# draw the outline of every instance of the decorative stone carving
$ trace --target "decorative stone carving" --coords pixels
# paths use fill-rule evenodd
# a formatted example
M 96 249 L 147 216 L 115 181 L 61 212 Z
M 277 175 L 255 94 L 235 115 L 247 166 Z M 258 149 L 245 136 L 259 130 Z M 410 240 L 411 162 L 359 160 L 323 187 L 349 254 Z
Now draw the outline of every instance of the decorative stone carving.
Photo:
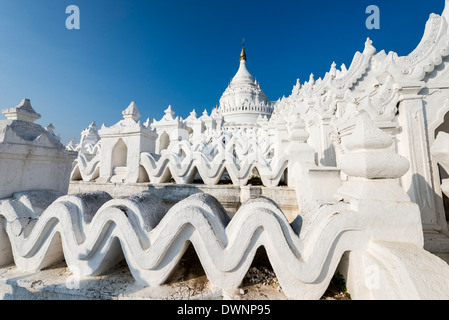
M 8 120 L 12 120 L 23 121 L 33 123 L 37 120 L 41 118 L 41 115 L 35 112 L 31 105 L 31 103 L 29 99 L 23 99 L 19 105 L 13 108 L 6 109 L 2 110 L 2 112 L 6 117 Z
M 111 127 L 103 126 L 99 132 L 101 139 L 101 149 L 99 171 L 99 181 L 124 182 L 137 182 L 144 178 L 145 173 L 140 165 L 140 154 L 144 152 L 155 152 L 155 143 L 157 136 L 155 132 L 150 128 L 146 127 L 139 122 L 140 114 L 134 102 L 132 102 L 128 108 L 122 112 L 124 119 Z
M 375 126 L 367 113 L 362 111 L 358 116 L 356 126 L 353 133 L 349 137 L 342 139 L 342 144 L 344 152 L 340 162 L 340 167 L 347 176 L 369 179 L 396 179 L 401 177 L 409 170 L 410 166 L 409 161 L 390 150 L 393 143 L 392 138 L 384 132 Z
M 33 122 L 41 117 L 32 108 L 30 100 L 24 99 L 17 107 L 1 110 L 8 119 L 0 121 L 0 171 L 2 175 L 0 186 L 0 199 L 10 197 L 16 192 L 49 189 L 67 193 L 72 163 L 76 157 L 76 152 L 67 151 L 54 134 L 49 126 L 47 130 Z

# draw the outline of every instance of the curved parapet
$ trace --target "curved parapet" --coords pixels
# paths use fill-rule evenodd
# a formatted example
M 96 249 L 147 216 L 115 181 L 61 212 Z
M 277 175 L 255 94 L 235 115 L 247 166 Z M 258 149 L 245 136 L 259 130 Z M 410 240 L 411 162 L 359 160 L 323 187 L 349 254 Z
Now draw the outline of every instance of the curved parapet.
M 293 299 L 318 299 L 324 294 L 342 258 L 347 252 L 356 257 L 349 259 L 348 278 L 353 297 L 407 297 L 411 298 L 448 297 L 447 292 L 440 290 L 449 283 L 449 268 L 443 268 L 440 260 L 422 249 L 413 235 L 419 226 L 419 212 L 413 204 L 404 203 L 386 204 L 382 207 L 369 205 L 356 206 L 342 202 L 318 208 L 313 218 L 305 225 L 289 224 L 283 213 L 273 201 L 265 198 L 254 199 L 245 203 L 231 219 L 218 201 L 208 194 L 196 194 L 177 204 L 168 211 L 162 200 L 146 192 L 126 199 L 114 200 L 106 192 L 60 197 L 45 209 L 32 204 L 39 198 L 35 192 L 30 198 L 25 194 L 0 202 L 1 264 L 13 260 L 19 270 L 31 272 L 41 270 L 63 259 L 76 277 L 88 277 L 103 274 L 112 268 L 124 258 L 136 282 L 144 286 L 159 286 L 165 283 L 177 266 L 190 244 L 194 247 L 200 262 L 212 286 L 228 292 L 239 288 L 259 248 L 264 247 L 284 293 Z M 381 288 L 364 288 L 360 281 L 372 264 L 381 270 L 406 270 L 406 277 L 396 277 L 389 272 L 378 282 L 394 291 L 387 293 Z M 429 278 L 416 263 L 415 256 L 423 257 L 425 265 L 442 276 Z M 379 260 L 367 260 L 374 249 Z M 423 291 L 423 284 L 428 282 L 427 289 Z M 407 261 L 411 266 L 404 265 L 401 261 Z
M 92 160 L 88 161 L 87 157 L 83 153 L 79 153 L 77 158 L 74 163 L 70 179 L 71 181 L 82 180 L 88 182 L 93 181 L 99 177 L 100 173 L 100 166 L 101 156 L 99 155 L 95 156 Z
M 165 183 L 172 179 L 178 184 L 188 184 L 193 182 L 198 175 L 206 185 L 217 185 L 226 171 L 235 186 L 243 186 L 247 184 L 253 173 L 256 169 L 263 184 L 268 187 L 278 186 L 288 165 L 288 156 L 277 152 L 272 142 L 269 142 L 266 136 L 258 136 L 255 131 L 238 130 L 232 135 L 222 133 L 215 136 L 204 136 L 204 141 L 193 143 L 184 140 L 173 142 L 160 155 L 142 151 L 136 161 L 144 177 L 142 182 Z M 104 155 L 99 154 L 95 155 L 80 153 L 74 164 L 71 175 L 71 181 L 81 180 L 87 182 L 94 181 L 102 175 L 101 171 L 108 172 Z M 128 168 L 132 165 L 137 166 L 133 163 L 127 163 Z
M 20 200 L 8 200 L 0 202 L 0 216 L 10 244 L 15 263 L 20 270 L 37 271 L 49 266 L 56 261 L 65 259 L 70 270 L 77 276 L 86 277 L 100 274 L 116 265 L 124 255 L 134 277 L 140 284 L 154 286 L 162 285 L 171 274 L 191 242 L 212 285 L 225 289 L 236 289 L 241 283 L 253 260 L 258 248 L 264 246 L 285 293 L 294 298 L 320 298 L 328 286 L 342 254 L 351 248 L 350 241 L 343 241 L 348 233 L 361 228 L 351 212 L 343 204 L 323 208 L 309 227 L 303 239 L 297 230 L 291 226 L 277 205 L 268 199 L 262 198 L 249 201 L 243 205 L 232 220 L 217 200 L 206 194 L 195 195 L 177 204 L 168 212 L 161 200 L 149 194 L 144 194 L 121 200 L 113 200 L 105 193 L 74 196 L 64 196 L 54 202 L 38 216 L 32 218 L 29 210 L 25 209 Z
M 262 181 L 265 186 L 273 187 L 278 185 L 288 164 L 288 157 L 285 156 L 268 161 L 260 152 L 247 152 L 239 157 L 223 148 L 213 148 L 217 151 L 212 158 L 202 152 L 188 150 L 182 157 L 179 153 L 171 152 L 164 153 L 161 157 L 156 157 L 149 153 L 142 153 L 140 157 L 140 164 L 145 170 L 151 183 L 162 183 L 167 182 L 172 178 L 179 184 L 192 183 L 197 172 L 206 185 L 217 185 L 225 171 L 227 171 L 234 185 L 243 186 L 247 184 L 254 169 L 258 170 Z
M 399 81 L 403 79 L 412 80 L 423 80 L 426 75 L 434 70 L 439 65 L 443 62 L 443 59 L 449 55 L 449 45 L 448 22 L 446 19 L 447 9 L 443 15 L 431 14 L 427 23 L 423 37 L 415 50 L 408 55 L 400 58 L 396 53 L 390 53 L 386 62 L 388 65 L 387 70 L 394 76 L 395 80 Z

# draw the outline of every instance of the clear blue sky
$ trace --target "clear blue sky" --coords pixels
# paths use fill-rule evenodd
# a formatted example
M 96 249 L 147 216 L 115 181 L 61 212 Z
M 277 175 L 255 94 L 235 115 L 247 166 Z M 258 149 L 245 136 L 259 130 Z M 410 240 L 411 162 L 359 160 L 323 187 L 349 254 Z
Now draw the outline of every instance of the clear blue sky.
M 16 106 L 24 98 L 31 99 L 33 106 L 43 117 L 37 122 L 45 126 L 52 122 L 65 144 L 75 136 L 79 141 L 81 131 L 93 121 L 110 126 L 122 119 L 121 111 L 135 100 L 144 121 L 148 117 L 160 119 L 168 105 L 172 105 L 176 114 L 186 118 L 193 108 L 200 114 L 206 109 L 211 110 L 218 102 L 229 81 L 238 69 L 241 39 L 245 37 L 249 70 L 258 80 L 270 100 L 276 100 L 284 95 L 289 96 L 297 78 L 307 81 L 311 72 L 322 78 L 333 62 L 346 64 L 348 68 L 356 51 L 362 51 L 367 37 L 371 37 L 377 50 L 394 51 L 401 55 L 409 54 L 419 43 L 430 13 L 442 14 L 445 0 L 412 1 L 408 0 L 316 0 L 312 1 L 294 0 L 82 0 L 0 0 L 0 109 Z M 81 13 L 81 30 L 69 30 L 65 28 L 66 6 L 77 5 Z M 381 30 L 368 30 L 365 26 L 367 5 L 377 5 L 381 12 Z

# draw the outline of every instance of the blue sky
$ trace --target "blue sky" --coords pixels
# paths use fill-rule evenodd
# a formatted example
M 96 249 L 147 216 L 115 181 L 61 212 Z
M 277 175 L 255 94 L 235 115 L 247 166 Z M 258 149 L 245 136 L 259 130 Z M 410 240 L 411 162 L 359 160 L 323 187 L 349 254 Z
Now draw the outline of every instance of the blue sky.
M 297 78 L 307 81 L 311 72 L 322 78 L 334 60 L 339 67 L 344 62 L 348 68 L 356 51 L 362 51 L 366 38 L 371 37 L 377 50 L 394 51 L 401 55 L 409 54 L 421 40 L 426 22 L 432 12 L 441 14 L 444 8 L 444 0 L 409 1 L 403 0 L 316 0 L 312 1 L 292 0 L 130 0 L 0 0 L 0 109 L 16 106 L 24 98 L 30 98 L 33 106 L 43 117 L 37 122 L 45 126 L 52 122 L 65 144 L 75 136 L 79 141 L 81 131 L 93 121 L 110 126 L 122 119 L 121 113 L 133 100 L 137 103 L 143 122 L 148 117 L 159 120 L 170 103 L 177 115 L 186 118 L 193 108 L 199 114 L 216 106 L 229 81 L 238 69 L 242 38 L 245 37 L 249 70 L 257 79 L 270 100 L 276 100 L 284 95 L 289 96 Z M 368 5 L 377 5 L 380 9 L 381 30 L 368 30 L 364 24 L 368 16 L 365 12 Z M 68 30 L 65 26 L 68 5 L 78 5 L 81 15 L 81 30 Z

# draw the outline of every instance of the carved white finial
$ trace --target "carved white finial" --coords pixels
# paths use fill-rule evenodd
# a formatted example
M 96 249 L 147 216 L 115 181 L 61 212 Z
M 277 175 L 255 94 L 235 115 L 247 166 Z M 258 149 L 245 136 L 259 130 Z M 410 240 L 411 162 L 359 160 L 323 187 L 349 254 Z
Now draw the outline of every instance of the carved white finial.
M 341 77 L 345 75 L 348 71 L 346 65 L 343 63 L 340 68 L 341 69 L 340 76 Z
M 50 133 L 54 134 L 55 127 L 50 123 L 46 128 L 45 126 L 45 130 L 49 132 Z
M 151 123 L 151 119 L 149 116 L 144 124 L 145 127 L 148 128 L 150 127 Z
M 172 106 L 170 104 L 169 107 L 164 111 L 166 115 L 173 116 L 174 116 L 175 112 L 172 110 Z
M 77 138 L 75 136 L 66 146 L 66 150 L 73 151 L 77 148 L 78 144 Z
M 293 89 L 292 93 L 295 94 L 299 94 L 301 87 L 300 79 L 298 77 L 296 84 L 293 88 Z
M 371 44 L 373 43 L 371 39 L 368 37 L 366 42 L 365 43 L 365 48 L 363 54 L 369 56 L 371 56 L 377 53 L 377 51 L 375 47 Z
M 378 128 L 366 112 L 362 110 L 357 117 L 356 125 L 352 134 L 343 142 L 343 146 L 346 151 L 341 160 L 341 167 L 343 172 L 349 176 L 370 179 L 396 179 L 401 177 L 408 171 L 410 164 L 407 160 L 389 149 L 394 144 L 391 136 Z
M 333 62 L 331 66 L 330 72 L 331 76 L 336 77 L 337 71 L 336 66 L 337 66 L 335 62 Z
M 309 81 L 309 83 L 311 86 L 315 84 L 314 75 L 315 74 L 311 73 Z
M 10 120 L 14 120 L 30 122 L 32 123 L 41 118 L 41 115 L 35 112 L 36 111 L 32 108 L 31 103 L 29 99 L 23 99 L 19 105 L 13 108 L 6 109 L 2 110 L 2 112 L 6 117 L 6 118 Z
M 140 117 L 141 116 L 138 110 L 135 102 L 133 101 L 128 107 L 127 109 L 126 109 L 122 112 L 124 119 L 131 119 L 135 121 L 137 121 Z

